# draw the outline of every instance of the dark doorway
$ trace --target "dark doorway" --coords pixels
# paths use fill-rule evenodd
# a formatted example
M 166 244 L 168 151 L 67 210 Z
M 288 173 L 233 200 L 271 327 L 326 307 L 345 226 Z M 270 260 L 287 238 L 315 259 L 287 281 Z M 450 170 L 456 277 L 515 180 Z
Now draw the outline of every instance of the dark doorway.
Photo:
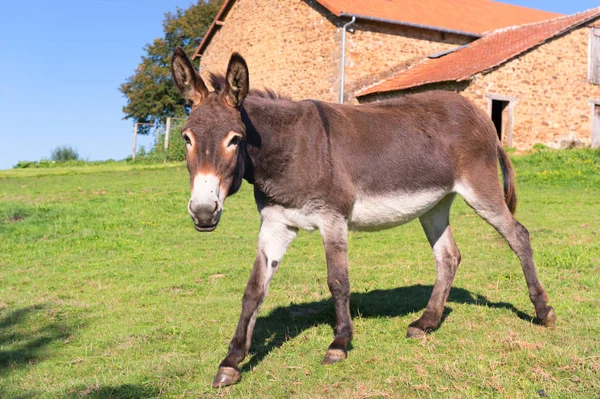
M 491 118 L 495 126 L 498 137 L 501 142 L 505 141 L 507 137 L 508 129 L 509 118 L 508 111 L 509 101 L 499 100 L 493 99 L 491 107 Z

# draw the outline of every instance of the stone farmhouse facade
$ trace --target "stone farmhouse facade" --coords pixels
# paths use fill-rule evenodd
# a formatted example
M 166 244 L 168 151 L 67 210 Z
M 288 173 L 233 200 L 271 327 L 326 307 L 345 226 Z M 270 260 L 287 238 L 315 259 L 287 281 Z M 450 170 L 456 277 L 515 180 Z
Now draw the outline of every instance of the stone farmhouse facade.
M 556 14 L 484 0 L 460 0 L 463 8 L 459 10 L 447 0 L 413 0 L 392 2 L 385 0 L 226 0 L 194 55 L 195 59 L 200 58 L 200 70 L 205 77 L 208 72 L 224 72 L 230 55 L 234 51 L 240 52 L 248 63 L 251 75 L 251 85 L 256 88 L 270 87 L 296 100 L 310 98 L 334 102 L 339 101 L 343 26 L 355 16 L 356 22 L 348 27 L 345 57 L 345 99 L 352 102 L 355 91 L 401 71 L 430 54 L 446 51 L 479 38 L 483 32 L 512 25 L 543 20 L 557 16 Z M 430 11 L 439 9 L 439 14 Z
M 452 90 L 460 93 L 488 112 L 495 124 L 499 136 L 505 146 L 514 147 L 518 150 L 528 150 L 536 143 L 554 144 L 569 137 L 595 147 L 600 146 L 600 8 L 568 16 L 560 17 L 546 21 L 493 31 L 480 39 L 443 57 L 426 59 L 413 67 L 356 93 L 360 102 L 377 101 L 411 93 L 437 89 Z
M 521 87 L 524 93 L 529 86 L 542 89 L 548 79 L 558 83 L 545 67 L 536 73 L 516 78 L 509 73 L 515 68 L 503 68 L 504 74 L 496 74 L 495 86 L 477 86 L 478 80 L 450 82 L 446 81 L 400 89 L 379 90 L 400 76 L 429 60 L 444 60 L 486 38 L 491 33 L 516 25 L 524 25 L 560 18 L 557 14 L 485 0 L 461 0 L 460 6 L 446 0 L 412 0 L 398 1 L 376 0 L 226 0 L 193 57 L 200 60 L 200 72 L 206 79 L 209 72 L 224 72 L 230 55 L 234 51 L 240 52 L 248 62 L 252 88 L 269 87 L 296 100 L 308 98 L 339 103 L 343 77 L 343 101 L 349 103 L 377 101 L 411 92 L 436 88 L 460 91 L 491 113 L 504 115 L 500 129 L 507 129 L 502 139 L 507 144 L 524 150 L 536 143 L 531 140 L 544 140 L 573 133 L 581 138 L 591 140 L 589 129 L 592 104 L 586 103 L 587 121 L 583 116 L 584 110 L 577 113 L 576 121 L 568 124 L 557 117 L 538 119 L 543 110 L 524 114 L 525 107 L 546 109 L 546 99 L 533 96 L 526 98 L 514 91 L 502 91 L 502 86 Z M 588 45 L 588 38 L 582 39 L 590 31 L 589 22 L 573 40 L 583 40 L 577 48 L 583 51 Z M 593 85 L 572 96 L 586 102 L 595 97 Z M 560 101 L 563 118 L 573 118 L 571 111 L 564 110 L 567 99 Z M 573 56 L 567 47 L 561 57 L 571 60 Z M 547 88 L 546 96 L 554 97 L 558 95 Z M 563 33 L 557 40 L 571 35 Z M 491 97 L 503 103 L 492 102 Z

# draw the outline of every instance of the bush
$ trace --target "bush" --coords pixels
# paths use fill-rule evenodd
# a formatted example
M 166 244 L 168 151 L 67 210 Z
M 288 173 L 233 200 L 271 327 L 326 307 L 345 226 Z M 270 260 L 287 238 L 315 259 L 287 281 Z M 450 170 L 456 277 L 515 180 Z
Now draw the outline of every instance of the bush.
M 66 161 L 79 160 L 79 155 L 77 151 L 69 146 L 60 146 L 56 148 L 51 152 L 51 160 L 59 162 L 62 161 Z
M 172 161 L 185 161 L 186 157 L 186 145 L 185 141 L 181 136 L 181 128 L 173 128 L 170 133 L 168 155 L 167 160 Z M 163 146 L 164 149 L 164 143 Z
M 27 168 L 34 168 L 36 167 L 38 163 L 35 161 L 19 161 L 15 166 L 14 164 L 14 168 L 18 168 L 22 169 Z
M 141 147 L 136 154 L 136 161 L 161 162 L 167 161 L 170 162 L 180 162 L 186 160 L 186 143 L 181 137 L 181 126 L 174 126 L 170 132 L 168 152 L 169 153 L 165 154 L 164 145 L 165 136 L 164 132 L 159 132 L 162 134 L 157 134 L 157 138 L 154 143 L 151 149 L 147 151 L 144 147 Z
M 116 161 L 111 159 L 100 161 L 71 160 L 69 161 L 52 161 L 47 159 L 43 159 L 39 161 L 20 161 L 12 167 L 16 169 L 37 168 L 52 168 L 69 167 L 86 166 L 99 165 L 112 164 L 120 162 L 126 163 L 131 161 L 131 156 L 130 158 L 120 161 Z

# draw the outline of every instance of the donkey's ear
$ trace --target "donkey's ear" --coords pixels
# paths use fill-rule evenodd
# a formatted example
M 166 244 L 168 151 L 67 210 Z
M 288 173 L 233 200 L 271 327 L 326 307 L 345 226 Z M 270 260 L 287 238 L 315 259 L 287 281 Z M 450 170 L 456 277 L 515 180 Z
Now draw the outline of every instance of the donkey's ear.
M 240 53 L 234 52 L 231 57 L 229 63 L 226 76 L 226 85 L 223 94 L 225 100 L 228 105 L 235 108 L 240 108 L 249 91 L 249 74 L 247 65 Z
M 192 104 L 192 108 L 198 106 L 209 93 L 207 88 L 199 74 L 195 70 L 185 52 L 179 47 L 177 47 L 172 58 L 171 67 L 173 78 L 178 89 L 185 99 Z

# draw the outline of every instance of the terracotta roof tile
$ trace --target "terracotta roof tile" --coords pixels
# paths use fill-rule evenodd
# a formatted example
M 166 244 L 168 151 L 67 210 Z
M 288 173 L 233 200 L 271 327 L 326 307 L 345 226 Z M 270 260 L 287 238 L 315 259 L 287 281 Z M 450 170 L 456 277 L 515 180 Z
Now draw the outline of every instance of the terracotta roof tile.
M 370 18 L 382 19 L 394 24 L 418 25 L 432 29 L 452 30 L 476 36 L 488 31 L 503 27 L 545 20 L 558 16 L 559 14 L 487 0 L 316 0 L 323 6 L 338 17 L 349 14 Z M 235 0 L 225 0 L 221 9 L 194 54 L 194 58 L 200 56 L 208 45 L 218 28 L 217 21 L 223 21 Z
M 474 34 L 481 34 L 487 31 L 514 25 L 518 25 L 550 19 L 559 16 L 560 14 L 487 0 L 317 0 L 325 7 L 337 16 L 344 14 L 352 14 L 379 18 L 412 24 L 421 25 L 459 31 Z
M 458 49 L 440 58 L 427 59 L 389 79 L 385 80 L 357 93 L 357 98 L 371 94 L 402 90 L 427 84 L 452 81 L 464 81 L 476 74 L 491 69 L 556 36 L 600 16 L 600 7 L 568 16 L 560 17 L 546 21 L 514 27 L 500 29 L 490 33 L 466 46 Z

